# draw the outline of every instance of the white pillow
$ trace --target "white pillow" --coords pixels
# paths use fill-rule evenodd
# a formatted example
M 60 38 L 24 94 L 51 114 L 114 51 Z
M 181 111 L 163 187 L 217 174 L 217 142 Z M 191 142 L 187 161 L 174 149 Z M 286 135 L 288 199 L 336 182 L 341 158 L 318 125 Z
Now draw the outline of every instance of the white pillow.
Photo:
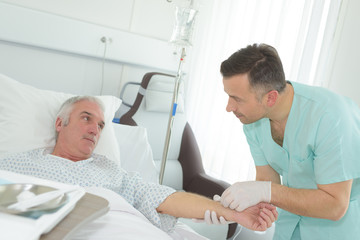
M 16 81 L 6 76 L 0 74 L 0 157 L 8 153 L 27 151 L 32 149 L 46 147 L 53 147 L 55 144 L 55 119 L 62 102 L 75 95 L 46 90 L 42 90 Z M 103 131 L 96 148 L 93 152 L 104 155 L 115 161 L 120 161 L 120 154 L 115 137 L 113 128 L 111 123 L 115 113 L 121 104 L 121 100 L 113 96 L 97 96 L 103 101 L 105 108 L 104 114 L 106 126 Z
M 140 126 L 131 126 L 113 123 L 114 132 L 116 136 L 120 151 L 121 159 L 121 164 L 122 168 L 129 172 L 138 172 L 145 181 L 153 182 L 158 183 L 159 179 L 155 164 L 153 158 L 152 150 L 147 137 L 147 132 L 145 128 Z
M 171 111 L 171 105 L 173 97 L 174 87 L 174 81 L 170 82 L 160 81 L 158 79 L 154 79 L 154 80 L 150 82 L 146 90 L 145 97 L 145 106 L 147 111 L 159 112 L 163 112 L 168 113 Z M 176 111 L 179 113 L 184 113 L 184 102 L 183 95 L 184 93 L 182 81 L 179 86 L 178 96 L 177 103 L 177 107 Z

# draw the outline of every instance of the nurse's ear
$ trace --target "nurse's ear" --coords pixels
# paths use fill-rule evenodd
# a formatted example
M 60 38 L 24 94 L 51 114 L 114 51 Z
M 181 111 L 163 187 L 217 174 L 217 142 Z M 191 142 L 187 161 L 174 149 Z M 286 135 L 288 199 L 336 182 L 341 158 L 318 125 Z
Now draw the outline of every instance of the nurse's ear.
M 276 102 L 279 95 L 278 91 L 274 90 L 269 91 L 265 96 L 266 96 L 266 102 L 268 107 L 273 107 L 271 106 L 275 105 Z

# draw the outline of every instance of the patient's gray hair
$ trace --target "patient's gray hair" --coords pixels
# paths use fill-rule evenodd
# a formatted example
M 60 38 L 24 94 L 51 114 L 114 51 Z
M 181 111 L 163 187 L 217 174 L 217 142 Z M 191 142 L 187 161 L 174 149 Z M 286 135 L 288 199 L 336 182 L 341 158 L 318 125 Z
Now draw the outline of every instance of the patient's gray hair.
M 88 101 L 96 103 L 100 108 L 102 111 L 103 113 L 105 108 L 103 103 L 99 98 L 91 96 L 76 96 L 68 99 L 62 104 L 56 118 L 61 118 L 63 122 L 64 126 L 68 125 L 70 117 L 70 115 L 73 109 L 74 104 L 81 101 Z M 57 138 L 58 133 L 56 130 L 56 140 Z

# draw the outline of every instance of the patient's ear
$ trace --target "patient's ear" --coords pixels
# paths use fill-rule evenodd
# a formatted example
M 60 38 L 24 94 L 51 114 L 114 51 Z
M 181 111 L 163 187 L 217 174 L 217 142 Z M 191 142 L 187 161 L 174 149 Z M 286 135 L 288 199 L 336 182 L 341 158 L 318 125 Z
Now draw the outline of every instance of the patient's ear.
M 55 124 L 55 128 L 58 133 L 61 129 L 62 127 L 62 119 L 59 117 L 57 117 Z

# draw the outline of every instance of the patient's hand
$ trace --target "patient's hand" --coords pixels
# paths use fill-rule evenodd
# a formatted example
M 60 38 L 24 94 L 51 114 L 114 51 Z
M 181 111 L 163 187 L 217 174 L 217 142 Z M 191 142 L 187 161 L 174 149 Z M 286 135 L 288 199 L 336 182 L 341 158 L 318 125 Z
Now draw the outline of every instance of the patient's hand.
M 261 202 L 244 210 L 241 212 L 234 211 L 234 220 L 243 226 L 249 229 L 257 231 L 264 231 L 268 228 L 271 227 L 273 222 L 277 220 L 278 214 L 276 207 L 268 203 L 265 203 Z

